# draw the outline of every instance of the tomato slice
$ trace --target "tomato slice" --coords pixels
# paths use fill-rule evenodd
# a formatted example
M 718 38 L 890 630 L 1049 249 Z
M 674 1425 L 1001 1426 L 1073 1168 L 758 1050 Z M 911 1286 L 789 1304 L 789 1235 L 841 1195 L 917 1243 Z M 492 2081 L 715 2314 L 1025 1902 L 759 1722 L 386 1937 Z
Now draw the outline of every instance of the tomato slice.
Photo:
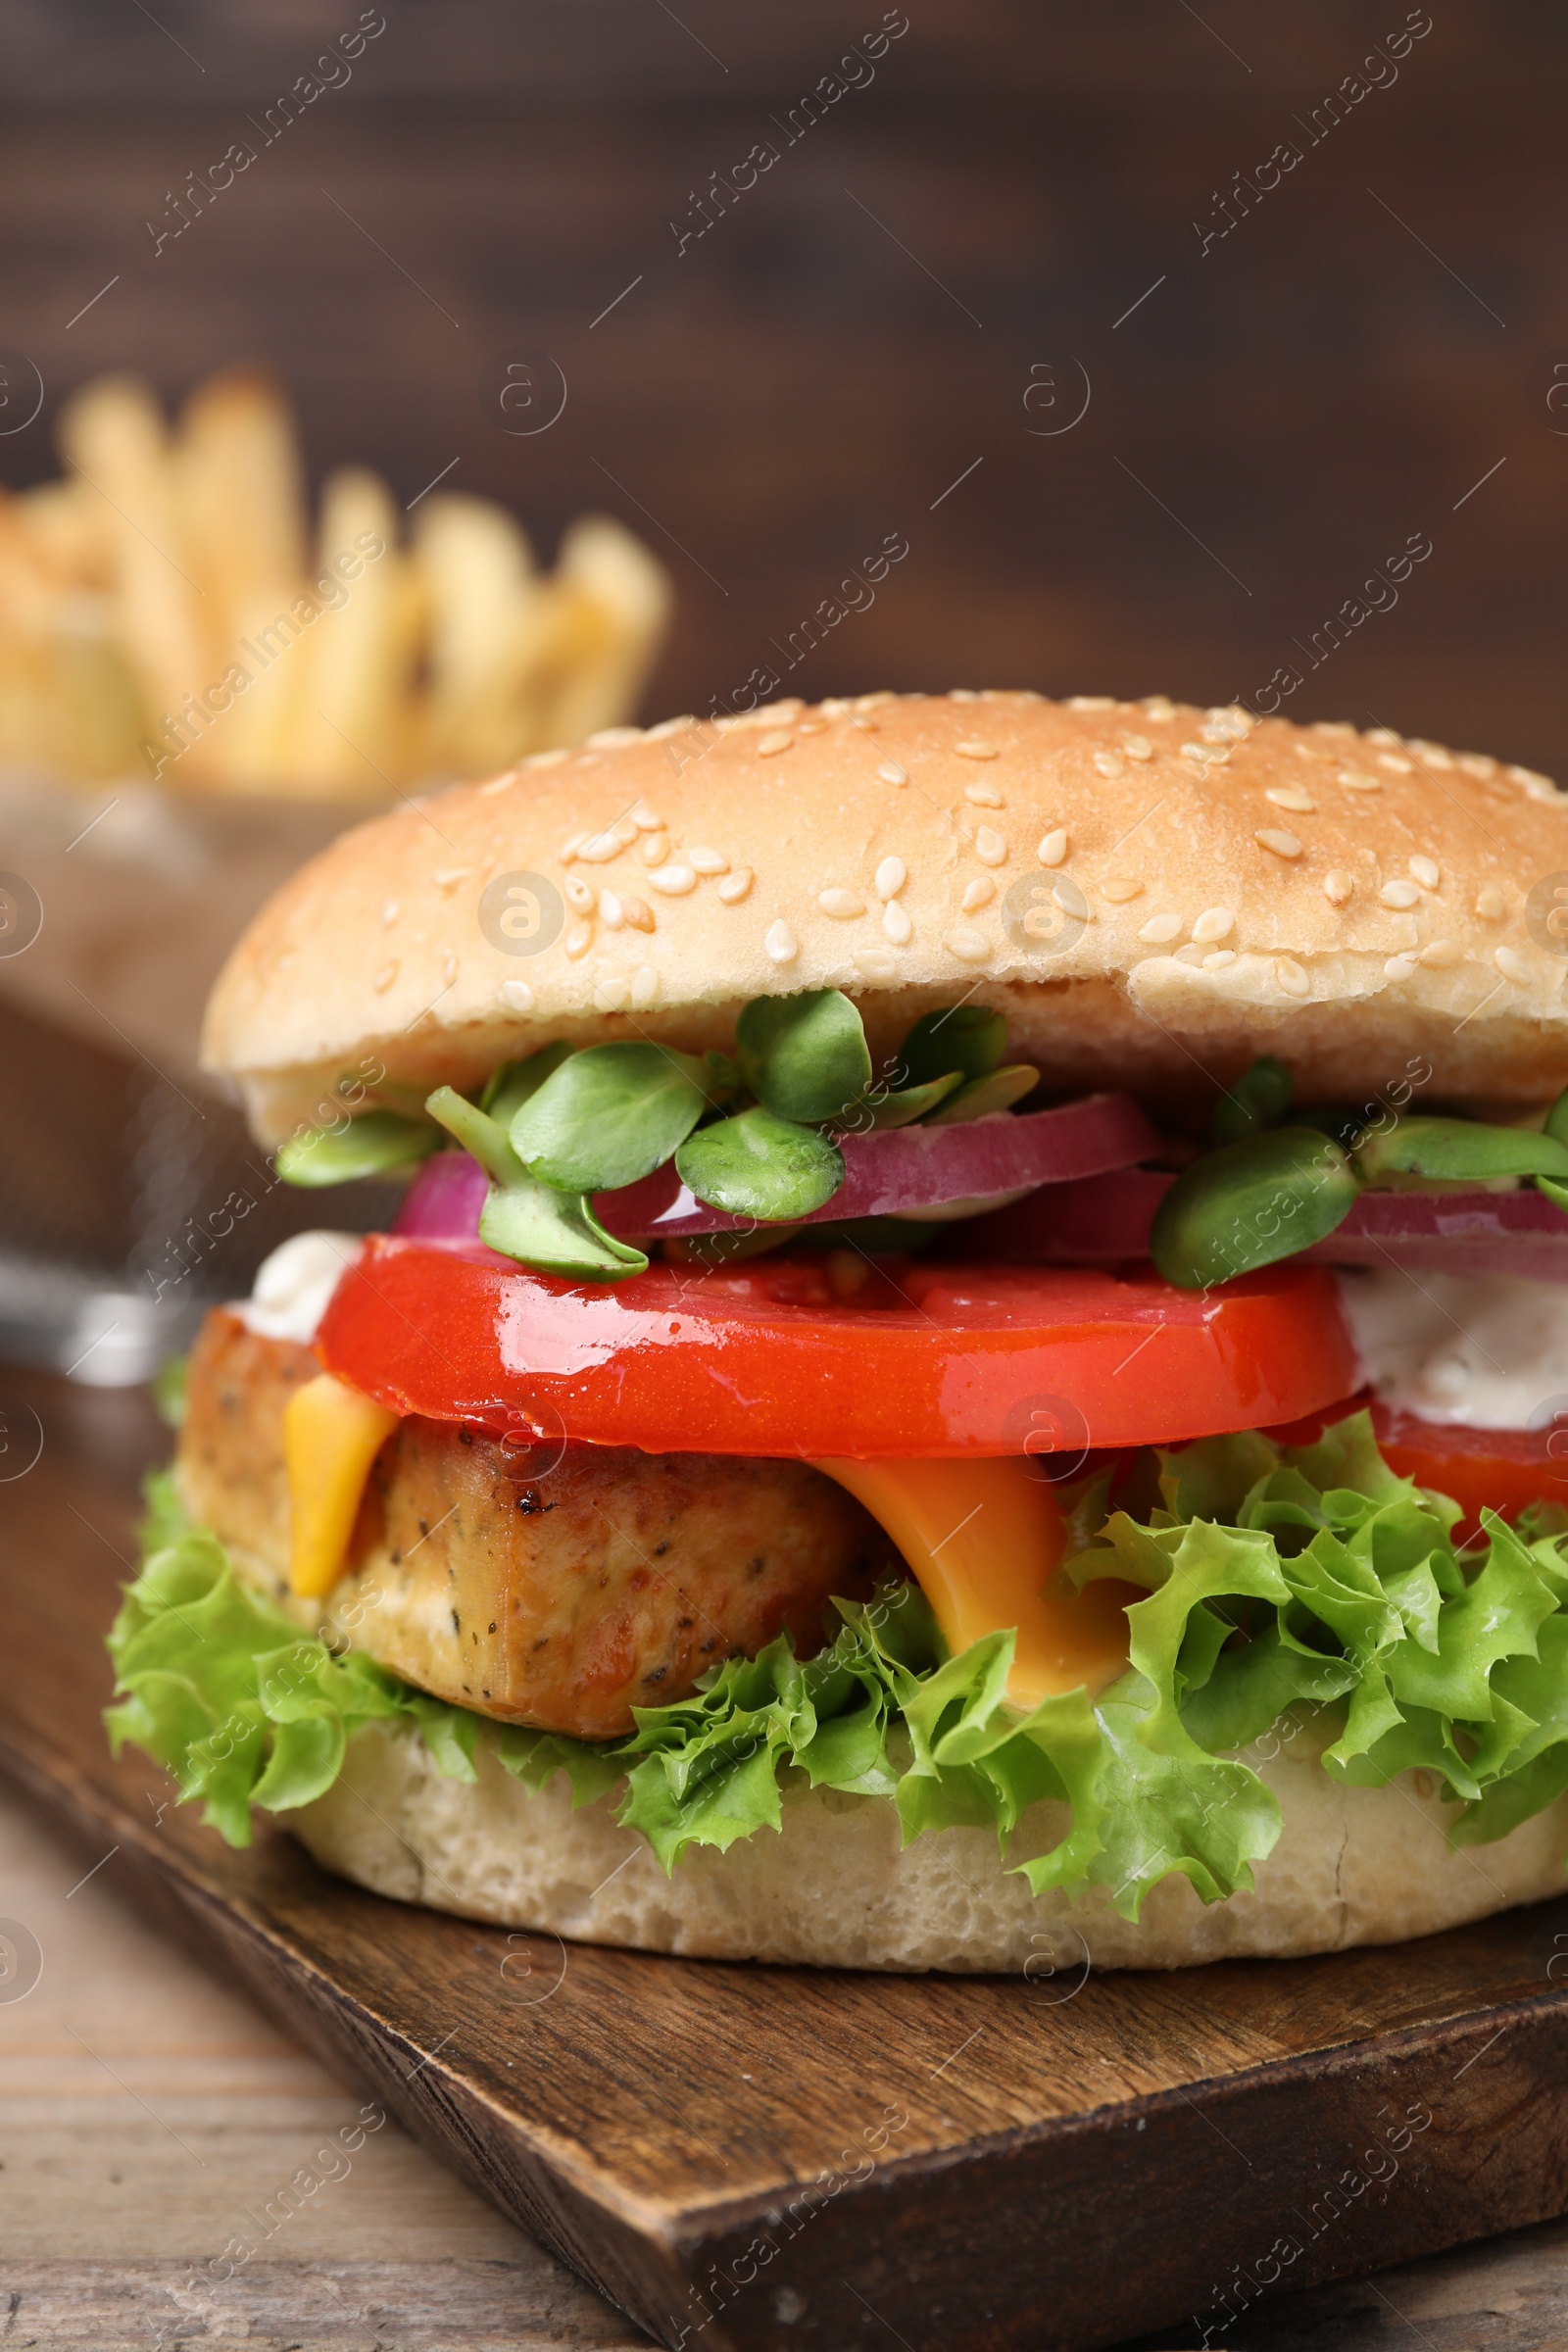
M 1568 1433 L 1558 1426 L 1538 1431 L 1503 1431 L 1428 1422 L 1416 1415 L 1378 1404 L 1373 1407 L 1374 1430 L 1391 1468 L 1424 1487 L 1438 1489 L 1460 1503 L 1466 1515 L 1461 1533 L 1467 1535 L 1477 1528 L 1481 1508 L 1489 1506 L 1511 1519 L 1530 1502 L 1548 1499 L 1568 1504 Z
M 1553 1500 L 1568 1504 L 1568 1429 L 1559 1422 L 1538 1431 L 1492 1430 L 1464 1424 L 1440 1424 L 1381 1402 L 1364 1390 L 1331 1412 L 1309 1414 L 1291 1426 L 1271 1428 L 1265 1433 L 1284 1447 L 1310 1445 L 1345 1412 L 1371 1406 L 1374 1433 L 1385 1458 L 1396 1473 L 1458 1500 L 1465 1514 L 1456 1532 L 1462 1542 L 1478 1531 L 1480 1510 L 1488 1506 L 1511 1520 L 1531 1501 Z
M 1227 1285 L 1211 1297 L 1176 1290 L 1147 1269 L 1122 1279 L 1102 1270 L 848 1259 L 796 1257 L 709 1272 L 662 1264 L 612 1288 L 581 1287 L 523 1269 L 476 1245 L 421 1243 L 377 1235 L 337 1289 L 317 1342 L 323 1366 L 399 1412 L 504 1427 L 525 1424 L 554 1438 L 662 1450 L 855 1459 L 1069 1452 L 1169 1442 L 1293 1419 L 1348 1396 L 1357 1376 L 1332 1275 L 1288 1262 Z

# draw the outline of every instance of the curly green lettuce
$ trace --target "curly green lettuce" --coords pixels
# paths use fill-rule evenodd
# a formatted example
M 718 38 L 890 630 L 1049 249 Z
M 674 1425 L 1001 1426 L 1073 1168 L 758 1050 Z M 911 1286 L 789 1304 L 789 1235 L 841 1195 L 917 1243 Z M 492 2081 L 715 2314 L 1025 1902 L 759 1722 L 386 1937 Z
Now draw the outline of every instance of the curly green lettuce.
M 1144 1456 L 1131 1488 L 1140 1509 L 1109 1509 L 1104 1479 L 1067 1494 L 1074 1583 L 1112 1576 L 1145 1591 L 1130 1607 L 1128 1668 L 1093 1699 L 1080 1689 L 1020 1715 L 1004 1703 L 1015 1636 L 998 1631 L 950 1658 L 918 1588 L 895 1583 L 862 1603 L 838 1602 L 837 1638 L 805 1660 L 782 1635 L 754 1658 L 724 1662 L 686 1699 L 637 1711 L 631 1738 L 603 1744 L 499 1724 L 413 1690 L 353 1648 L 337 1653 L 237 1580 L 219 1543 L 181 1521 L 167 1482 L 153 1482 L 145 1562 L 109 1636 L 119 1697 L 106 1716 L 115 1747 L 131 1740 L 161 1762 L 231 1844 L 248 1842 L 252 1806 L 286 1813 L 331 1788 L 355 1733 L 371 1722 L 409 1721 L 444 1775 L 473 1781 L 481 1745 L 530 1788 L 565 1773 L 577 1805 L 617 1796 L 617 1819 L 644 1834 L 668 1871 L 687 1849 L 779 1830 L 790 1786 L 842 1790 L 893 1803 L 906 1840 L 953 1825 L 990 1828 L 1004 1850 L 1026 1808 L 1049 1797 L 1069 1807 L 1067 1834 L 1049 1850 L 1014 1863 L 1035 1893 L 1104 1886 L 1119 1912 L 1134 1920 L 1151 1886 L 1181 1872 L 1206 1903 L 1246 1888 L 1280 1834 L 1278 1803 L 1244 1752 L 1272 1730 L 1321 1713 L 1334 1734 L 1320 1767 L 1343 1782 L 1375 1787 L 1417 1765 L 1437 1775 L 1456 1811 L 1449 1834 L 1457 1843 L 1495 1839 L 1568 1790 L 1568 1512 L 1543 1505 L 1511 1527 L 1490 1512 L 1472 1544 L 1455 1546 L 1459 1506 L 1392 1473 L 1362 1413 L 1295 1450 L 1249 1432 Z

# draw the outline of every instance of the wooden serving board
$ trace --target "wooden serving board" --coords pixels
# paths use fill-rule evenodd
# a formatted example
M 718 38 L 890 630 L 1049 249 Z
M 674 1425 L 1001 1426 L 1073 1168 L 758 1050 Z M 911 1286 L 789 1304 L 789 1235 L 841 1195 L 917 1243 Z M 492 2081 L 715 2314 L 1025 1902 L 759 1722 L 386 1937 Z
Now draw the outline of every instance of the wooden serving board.
M 382 1900 L 325 1877 L 287 1837 L 268 1829 L 240 1855 L 169 1802 L 170 1785 L 138 1755 L 111 1766 L 97 1716 L 110 1686 L 101 1638 L 133 1552 L 134 1472 L 158 1444 L 140 1401 L 10 1375 L 2 1470 L 24 1457 L 25 1410 L 38 1414 L 43 1447 L 35 1466 L 0 1484 L 0 1762 L 49 1806 L 89 1862 L 114 1852 L 117 1882 L 665 2343 L 832 2351 L 896 2342 L 910 2352 L 1082 2352 L 1156 2327 L 1207 2329 L 1218 2344 L 1242 2305 L 1551 2216 L 1568 2207 L 1568 1899 L 1410 1945 L 1314 1960 L 1077 1980 L 906 1979 L 688 1963 L 519 1936 Z

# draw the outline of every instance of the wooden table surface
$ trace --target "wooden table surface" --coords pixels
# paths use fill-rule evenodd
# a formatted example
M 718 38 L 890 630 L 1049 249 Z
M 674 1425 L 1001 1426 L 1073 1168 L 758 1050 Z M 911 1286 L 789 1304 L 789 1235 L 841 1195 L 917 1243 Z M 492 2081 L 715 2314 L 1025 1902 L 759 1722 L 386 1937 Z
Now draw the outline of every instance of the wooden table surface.
M 117 1892 L 113 1858 L 84 1883 L 24 1799 L 0 1786 L 0 1908 L 35 1936 L 44 1963 L 33 1990 L 0 2005 L 0 2345 L 91 2345 L 94 2352 L 160 2352 L 176 2344 L 235 2341 L 279 2352 L 630 2352 L 648 2341 L 594 2292 L 387 2123 L 362 2118 L 362 2097 L 140 1923 Z M 1568 2341 L 1568 2221 L 1286 2301 L 1218 2339 L 1231 2352 L 1541 2352 Z M 260 2236 L 257 2218 L 324 2141 L 371 2126 L 340 2175 L 276 2229 L 268 2251 L 220 2286 L 191 2284 L 193 2272 L 237 2233 Z M 1172 2350 L 1200 2338 L 1177 2328 L 1147 2340 Z

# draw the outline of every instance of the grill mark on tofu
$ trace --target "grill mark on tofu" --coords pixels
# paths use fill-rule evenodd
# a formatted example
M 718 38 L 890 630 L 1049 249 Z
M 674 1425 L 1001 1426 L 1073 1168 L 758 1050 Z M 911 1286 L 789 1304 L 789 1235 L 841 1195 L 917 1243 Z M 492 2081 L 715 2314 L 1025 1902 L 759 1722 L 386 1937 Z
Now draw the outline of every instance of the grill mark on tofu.
M 841 1489 L 802 1462 L 569 1446 L 550 1473 L 519 1480 L 517 1459 L 478 1427 L 409 1418 L 387 1442 L 371 1470 L 351 1549 L 351 1571 L 323 1605 L 346 1639 L 418 1688 L 504 1719 L 595 1739 L 630 1731 L 633 1704 L 687 1695 L 703 1671 L 726 1654 L 754 1654 L 786 1627 L 804 1655 L 821 1644 L 833 1595 L 861 1598 L 896 1556 L 872 1519 Z M 179 1450 L 180 1486 L 190 1511 L 232 1548 L 241 1573 L 277 1591 L 287 1579 L 287 1501 L 281 1455 L 281 1415 L 289 1394 L 318 1368 L 311 1350 L 251 1335 L 230 1311 L 210 1314 L 191 1361 L 191 1407 Z

